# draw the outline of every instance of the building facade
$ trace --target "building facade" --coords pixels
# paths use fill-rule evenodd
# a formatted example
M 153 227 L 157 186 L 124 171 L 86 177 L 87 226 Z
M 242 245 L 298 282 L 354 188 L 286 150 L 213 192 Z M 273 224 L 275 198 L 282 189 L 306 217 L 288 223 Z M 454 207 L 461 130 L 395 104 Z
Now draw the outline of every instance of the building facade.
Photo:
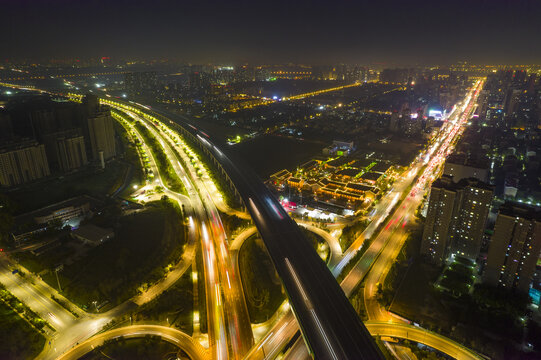
M 504 287 L 510 289 L 515 289 L 521 292 L 527 292 L 534 275 L 541 248 L 541 212 L 536 211 L 532 208 L 520 205 L 512 205 L 508 203 L 500 208 L 488 252 L 486 269 L 483 275 L 483 281 L 491 285 Z
M 29 182 L 50 175 L 50 171 L 45 151 L 44 145 L 33 141 L 17 143 L 0 150 L 0 186 L 13 186 Z
M 431 189 L 426 220 L 422 238 L 421 251 L 430 261 L 440 265 L 451 252 L 475 260 L 479 253 L 486 222 L 493 197 L 493 188 L 475 178 L 463 179 L 456 184 L 451 177 L 444 175 L 433 183 Z
M 110 111 L 101 111 L 88 118 L 88 126 L 90 142 L 90 147 L 92 158 L 93 160 L 98 161 L 110 159 L 116 155 L 114 133 L 113 120 Z

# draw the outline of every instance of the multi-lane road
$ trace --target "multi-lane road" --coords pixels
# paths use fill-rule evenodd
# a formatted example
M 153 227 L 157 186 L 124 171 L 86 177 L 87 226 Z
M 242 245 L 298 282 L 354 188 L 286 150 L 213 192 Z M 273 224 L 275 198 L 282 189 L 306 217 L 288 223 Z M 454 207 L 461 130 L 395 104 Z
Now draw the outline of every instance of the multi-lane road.
M 207 317 L 209 325 L 209 345 L 216 359 L 239 359 L 253 346 L 253 336 L 239 276 L 236 271 L 235 262 L 230 256 L 226 237 L 211 191 L 216 189 L 215 184 L 209 184 L 208 175 L 203 168 L 203 176 L 199 175 L 180 142 L 181 141 L 172 131 L 162 124 L 157 125 L 124 107 L 116 105 L 120 110 L 127 112 L 130 116 L 139 121 L 158 139 L 176 174 L 182 179 L 190 198 L 193 214 L 196 218 L 199 225 L 205 272 L 205 278 L 207 299 Z M 115 102 L 109 105 L 115 106 Z
M 169 327 L 153 325 L 131 325 L 107 331 L 99 334 L 85 341 L 58 357 L 58 360 L 77 360 L 86 354 L 102 344 L 105 340 L 109 340 L 121 337 L 127 338 L 142 337 L 149 335 L 159 336 L 163 339 L 175 345 L 183 350 L 193 360 L 211 360 L 210 353 L 191 337 L 180 331 Z
M 382 228 L 370 246 L 341 283 L 342 288 L 348 297 L 368 273 L 365 288 L 365 300 L 368 314 L 370 319 L 378 319 L 393 320 L 387 311 L 381 308 L 375 298 L 376 284 L 380 282 L 390 267 L 407 236 L 405 226 L 408 220 L 412 218 L 423 197 L 424 189 L 435 177 L 439 168 L 463 129 L 463 125 L 471 113 L 479 90 L 482 86 L 482 82 L 478 82 L 465 99 L 462 110 L 453 115 L 434 141 L 432 146 L 414 162 L 403 178 L 395 183 L 393 190 L 380 202 L 386 206 L 377 207 L 372 222 L 363 233 L 344 254 L 342 261 L 336 266 L 341 268 L 333 273 L 337 276 L 345 265 L 361 247 L 366 238 L 370 237 L 383 222 Z M 263 349 L 267 347 L 265 355 L 269 358 L 277 355 L 290 340 L 296 332 L 291 323 L 296 320 L 287 313 L 283 318 L 274 325 L 258 344 Z M 288 354 L 287 358 L 292 359 L 307 358 L 307 353 L 304 344 L 298 340 Z M 262 351 L 258 352 L 253 351 L 249 354 L 255 359 L 262 356 Z M 396 206 L 396 210 L 390 216 L 389 211 Z M 445 351 L 444 347 L 438 350 Z M 272 343 L 272 347 L 267 346 Z
M 460 131 L 474 103 L 477 90 L 468 97 L 455 121 L 450 121 L 428 153 L 414 165 L 403 179 L 395 184 L 394 190 L 382 200 L 373 215 L 374 220 L 362 235 L 370 236 L 387 217 L 389 209 L 398 203 L 420 170 L 424 171 L 408 197 L 402 202 L 368 249 L 342 283 L 343 293 L 331 273 L 285 211 L 260 181 L 253 174 L 242 171 L 213 144 L 206 134 L 193 128 L 192 134 L 198 137 L 201 146 L 219 161 L 239 191 L 265 243 L 286 290 L 294 313 L 287 311 L 271 330 L 249 353 L 249 358 L 271 358 L 278 353 L 299 329 L 298 318 L 302 333 L 311 353 L 319 358 L 339 359 L 344 358 L 373 359 L 382 357 L 366 328 L 362 325 L 346 297 L 366 274 L 370 268 L 382 271 L 370 271 L 365 292 L 367 310 L 370 318 L 381 319 L 388 315 L 373 300 L 374 285 L 388 269 L 405 238 L 404 226 L 408 216 L 412 215 L 421 200 L 424 187 L 433 178 Z M 153 123 L 139 111 L 132 112 L 119 101 L 117 107 L 145 125 L 159 141 L 175 172 L 182 180 L 188 192 L 188 200 L 195 219 L 191 219 L 192 237 L 200 236 L 204 260 L 208 312 L 210 353 L 214 359 L 241 358 L 247 353 L 253 342 L 253 338 L 239 276 L 217 210 L 217 205 L 223 205 L 216 197 L 216 189 L 206 176 L 199 176 L 179 144 L 164 125 Z M 97 316 L 69 327 L 70 331 L 78 327 L 76 342 L 80 342 L 94 334 L 111 317 L 118 315 L 110 311 L 108 316 Z M 336 275 L 365 241 L 359 238 L 344 255 L 336 258 Z M 287 356 L 295 359 L 307 355 L 305 347 L 298 341 Z M 141 303 L 160 294 L 160 288 L 139 299 Z M 167 189 L 166 194 L 186 203 L 186 198 Z M 184 272 L 190 259 L 186 257 L 175 276 Z M 74 343 L 72 337 L 61 346 L 61 353 Z M 452 347 L 452 342 L 440 336 L 440 342 Z M 374 323 L 370 329 L 393 331 L 389 326 L 383 330 Z M 170 282 L 161 285 L 161 289 L 169 287 Z M 157 170 L 159 184 L 163 184 Z M 69 319 L 60 319 L 68 323 Z

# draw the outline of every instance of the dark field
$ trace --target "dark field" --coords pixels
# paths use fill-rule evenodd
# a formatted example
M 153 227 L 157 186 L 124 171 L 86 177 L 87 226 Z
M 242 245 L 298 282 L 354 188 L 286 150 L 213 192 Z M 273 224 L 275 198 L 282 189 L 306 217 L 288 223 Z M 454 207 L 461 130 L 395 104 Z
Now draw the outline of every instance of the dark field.
M 237 145 L 226 148 L 233 158 L 238 158 L 255 171 L 262 179 L 266 179 L 270 175 L 284 168 L 291 170 L 295 169 L 299 165 L 307 161 L 314 156 L 320 155 L 325 144 L 306 141 L 296 140 L 291 138 L 271 135 L 264 135 L 253 140 L 244 142 Z

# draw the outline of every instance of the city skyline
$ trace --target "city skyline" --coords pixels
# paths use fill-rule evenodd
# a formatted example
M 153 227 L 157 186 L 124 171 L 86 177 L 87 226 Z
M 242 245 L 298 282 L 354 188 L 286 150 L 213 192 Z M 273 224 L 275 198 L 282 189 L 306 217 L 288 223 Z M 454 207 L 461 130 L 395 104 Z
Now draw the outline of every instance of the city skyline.
M 134 0 L 0 0 L 3 38 L 0 60 L 0 359 L 47 360 L 155 359 L 224 360 L 396 359 L 523 360 L 541 358 L 541 45 L 541 0 L 372 1 L 302 1 L 289 2 Z
M 158 58 L 175 58 L 186 62 L 257 63 L 382 63 L 387 67 L 421 64 L 448 64 L 459 61 L 494 64 L 499 63 L 536 63 L 541 57 L 541 47 L 536 39 L 541 35 L 541 26 L 536 19 L 541 13 L 541 4 L 536 1 L 455 1 L 443 3 L 425 0 L 351 3 L 346 1 L 333 2 L 257 3 L 239 1 L 226 3 L 209 0 L 203 2 L 143 1 L 68 1 L 4 0 L 1 5 L 5 20 L 0 26 L 3 33 L 11 35 L 4 39 L 3 60 L 27 59 L 104 57 L 153 59 Z

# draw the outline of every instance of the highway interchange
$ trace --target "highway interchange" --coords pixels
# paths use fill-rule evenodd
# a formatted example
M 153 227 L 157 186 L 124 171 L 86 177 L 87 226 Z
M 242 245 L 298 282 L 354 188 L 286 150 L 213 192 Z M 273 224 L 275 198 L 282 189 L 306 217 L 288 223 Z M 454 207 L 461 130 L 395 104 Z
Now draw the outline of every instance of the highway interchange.
M 209 326 L 209 336 L 206 343 L 210 351 L 193 355 L 195 359 L 209 357 L 214 359 L 275 358 L 298 330 L 297 318 L 312 318 L 302 329 L 313 352 L 324 355 L 319 358 L 346 358 L 348 349 L 334 342 L 340 335 L 346 345 L 365 335 L 355 314 L 350 317 L 351 323 L 332 325 L 339 316 L 328 317 L 328 304 L 317 302 L 327 293 L 327 289 L 319 289 L 311 277 L 330 287 L 339 286 L 314 251 L 307 251 L 304 240 L 283 208 L 268 198 L 268 192 L 258 180 L 250 177 L 233 179 L 235 184 L 250 186 L 245 202 L 263 239 L 277 239 L 284 234 L 274 230 L 286 227 L 285 235 L 295 239 L 290 253 L 313 254 L 303 258 L 303 264 L 296 263 L 293 258 L 282 255 L 285 246 L 292 246 L 288 244 L 272 249 L 273 241 L 265 242 L 281 275 L 289 273 L 290 284 L 285 286 L 295 309 L 296 318 L 287 306 L 282 306 L 275 322 L 255 344 L 248 316 L 235 256 L 224 231 L 217 210 L 229 210 L 207 174 L 199 176 L 189 160 L 177 135 L 165 125 L 150 121 L 143 108 L 104 100 L 133 119 L 145 125 L 160 142 L 164 151 L 187 191 L 187 196 L 173 192 L 165 187 L 153 158 L 151 166 L 159 184 L 168 196 L 191 208 L 189 244 L 184 255 L 167 278 L 156 284 L 143 294 L 103 314 L 89 314 L 82 312 L 79 320 L 50 298 L 50 294 L 61 295 L 36 278 L 32 284 L 10 274 L 12 266 L 4 256 L 0 262 L 0 280 L 17 296 L 53 326 L 57 330 L 52 342 L 40 356 L 45 359 L 52 359 L 73 347 L 67 354 L 82 354 L 84 344 L 95 346 L 108 337 L 108 332 L 92 337 L 104 324 L 132 308 L 151 300 L 175 282 L 189 267 L 199 245 L 203 249 Z M 413 164 L 406 176 L 399 180 L 377 206 L 370 225 L 344 254 L 336 250 L 336 244 L 327 239 L 332 251 L 330 267 L 336 277 L 369 236 L 377 235 L 369 248 L 340 284 L 346 296 L 365 278 L 365 304 L 370 321 L 365 324 L 372 335 L 395 336 L 425 343 L 457 358 L 479 358 L 474 353 L 441 336 L 398 322 L 374 300 L 376 284 L 382 281 L 407 236 L 403 225 L 414 213 L 421 201 L 424 191 L 437 174 L 438 170 L 463 128 L 464 123 L 472 111 L 481 81 L 464 102 L 464 107 L 456 111 L 431 148 Z M 114 336 L 143 334 L 146 330 L 170 339 L 175 338 L 181 347 L 190 346 L 186 341 L 186 334 L 172 336 L 165 327 L 158 327 L 151 330 L 115 329 Z M 308 355 L 303 341 L 298 340 L 285 356 L 296 359 Z M 202 143 L 209 147 L 216 158 L 225 157 L 209 140 L 198 135 Z M 376 356 L 368 343 L 359 342 L 365 348 L 356 348 L 352 351 L 367 351 L 368 359 Z M 339 327 L 361 329 L 359 334 L 335 333 Z M 134 127 L 133 131 L 144 145 L 147 154 L 152 154 Z M 333 304 L 345 301 L 349 303 L 344 295 L 332 300 Z M 238 172 L 235 165 L 227 159 L 231 173 Z M 389 211 L 398 204 L 396 211 L 389 215 Z M 304 268 L 308 269 L 306 276 L 300 271 Z M 332 335 L 326 333 L 329 323 Z M 318 337 L 322 342 L 309 341 Z M 283 262 L 277 261 L 279 252 Z M 295 292 L 298 299 L 291 299 Z M 406 197 L 404 192 L 411 188 Z M 304 286 L 311 286 L 308 292 Z

